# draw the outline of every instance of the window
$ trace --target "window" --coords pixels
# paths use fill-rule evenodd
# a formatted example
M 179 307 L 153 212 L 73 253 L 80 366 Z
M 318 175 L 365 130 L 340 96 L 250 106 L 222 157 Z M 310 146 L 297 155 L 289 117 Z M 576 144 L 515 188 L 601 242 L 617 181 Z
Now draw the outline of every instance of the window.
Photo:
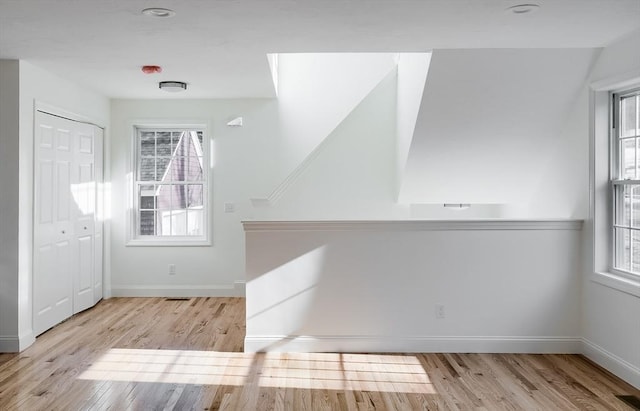
M 132 239 L 132 244 L 150 242 L 160 245 L 173 245 L 183 243 L 191 245 L 206 244 L 208 236 L 207 181 L 208 175 L 205 132 L 203 128 L 136 128 L 135 135 L 134 181 Z
M 628 92 L 613 95 L 612 159 L 613 211 L 613 264 L 614 268 L 627 274 L 633 274 L 640 275 L 640 89 Z

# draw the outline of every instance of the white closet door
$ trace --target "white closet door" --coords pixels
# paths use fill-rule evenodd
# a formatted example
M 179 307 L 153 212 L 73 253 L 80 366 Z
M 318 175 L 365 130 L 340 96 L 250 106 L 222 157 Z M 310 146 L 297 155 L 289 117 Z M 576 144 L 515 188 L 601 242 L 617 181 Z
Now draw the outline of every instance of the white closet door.
M 73 275 L 75 255 L 74 214 L 71 187 L 73 179 L 73 134 L 71 125 L 58 118 L 37 113 L 35 130 L 36 160 L 34 173 L 35 187 L 34 197 L 35 203 L 33 288 L 34 316 L 34 331 L 37 335 L 72 315 L 73 305 Z
M 103 174 L 103 143 L 104 139 L 103 134 L 103 130 L 94 126 L 94 144 L 95 152 L 94 163 L 96 190 L 96 208 L 95 206 L 96 217 L 94 229 L 95 242 L 94 251 L 94 266 L 95 268 L 93 280 L 93 304 L 95 304 L 103 298 L 103 223 L 105 215 L 104 205 Z
M 36 212 L 34 224 L 34 270 L 33 279 L 34 333 L 38 335 L 72 315 L 92 306 L 102 298 L 102 225 L 97 223 L 97 198 L 98 180 L 102 175 L 102 130 L 97 127 L 38 112 L 36 112 L 35 141 L 36 146 L 34 201 Z
M 73 303 L 73 312 L 76 313 L 84 310 L 94 305 L 95 245 L 96 190 L 95 163 L 94 165 L 95 149 L 94 126 L 80 123 L 75 123 L 75 140 L 77 144 L 74 150 L 74 164 L 76 180 L 72 183 L 71 188 L 76 207 L 75 234 L 78 254 L 75 263 L 73 287 L 74 296 Z

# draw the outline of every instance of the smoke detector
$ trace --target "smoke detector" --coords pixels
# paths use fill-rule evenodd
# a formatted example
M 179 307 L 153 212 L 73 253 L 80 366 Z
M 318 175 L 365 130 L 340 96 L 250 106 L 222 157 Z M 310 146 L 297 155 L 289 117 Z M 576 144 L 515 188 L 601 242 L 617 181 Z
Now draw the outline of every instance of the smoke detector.
M 529 4 L 521 4 L 512 6 L 505 9 L 506 12 L 517 15 L 531 14 L 539 10 L 540 6 L 541 5 L 531 3 Z
M 149 8 L 143 9 L 141 13 L 146 16 L 156 18 L 167 18 L 175 16 L 176 13 L 173 10 L 164 8 L 157 8 L 153 7 L 155 8 Z

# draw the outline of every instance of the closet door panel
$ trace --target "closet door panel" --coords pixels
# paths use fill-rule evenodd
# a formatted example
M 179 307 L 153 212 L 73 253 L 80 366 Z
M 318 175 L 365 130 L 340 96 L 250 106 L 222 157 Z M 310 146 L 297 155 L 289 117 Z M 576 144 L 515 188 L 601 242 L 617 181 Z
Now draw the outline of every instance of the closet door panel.
M 37 113 L 34 133 L 36 152 L 36 160 L 34 164 L 35 187 L 34 196 L 35 206 L 34 233 L 33 296 L 34 333 L 38 335 L 70 316 L 73 308 L 73 296 L 72 289 L 75 252 L 74 223 L 74 211 L 71 198 L 72 168 L 73 155 L 72 150 L 72 129 L 69 124 L 58 118 Z
M 96 175 L 102 176 L 102 171 L 96 173 L 96 149 L 102 154 L 102 131 L 97 127 L 37 112 L 34 133 L 35 154 L 34 171 L 34 250 L 33 273 L 33 332 L 38 335 L 76 313 L 92 306 L 102 297 L 102 226 L 96 224 L 97 201 L 96 196 L 98 186 Z M 99 141 L 95 140 L 99 130 Z M 101 156 L 98 167 L 102 167 Z M 96 257 L 101 259 L 96 264 Z
M 93 285 L 95 272 L 94 262 L 95 258 L 95 234 L 94 230 L 96 213 L 95 142 L 94 127 L 86 124 L 77 124 L 75 137 L 74 164 L 77 179 L 72 188 L 73 195 L 76 206 L 76 227 L 75 231 L 79 255 L 74 286 L 74 314 L 94 305 Z

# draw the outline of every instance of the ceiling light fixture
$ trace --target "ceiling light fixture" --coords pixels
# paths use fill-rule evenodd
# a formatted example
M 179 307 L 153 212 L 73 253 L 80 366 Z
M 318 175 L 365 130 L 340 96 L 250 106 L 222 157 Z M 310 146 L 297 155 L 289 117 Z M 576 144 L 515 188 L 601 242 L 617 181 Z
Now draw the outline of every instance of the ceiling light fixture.
M 178 92 L 183 91 L 187 89 L 187 84 L 183 82 L 175 81 L 161 81 L 163 82 L 159 82 L 159 88 L 162 90 L 169 92 Z
M 538 10 L 541 7 L 537 4 L 531 4 L 533 3 L 529 4 L 524 4 L 516 5 L 506 8 L 505 11 L 517 15 L 530 14 Z
M 142 14 L 149 17 L 160 18 L 167 18 L 175 16 L 176 13 L 173 10 L 164 8 L 157 8 L 153 7 L 155 8 L 147 8 L 143 10 L 142 9 Z

